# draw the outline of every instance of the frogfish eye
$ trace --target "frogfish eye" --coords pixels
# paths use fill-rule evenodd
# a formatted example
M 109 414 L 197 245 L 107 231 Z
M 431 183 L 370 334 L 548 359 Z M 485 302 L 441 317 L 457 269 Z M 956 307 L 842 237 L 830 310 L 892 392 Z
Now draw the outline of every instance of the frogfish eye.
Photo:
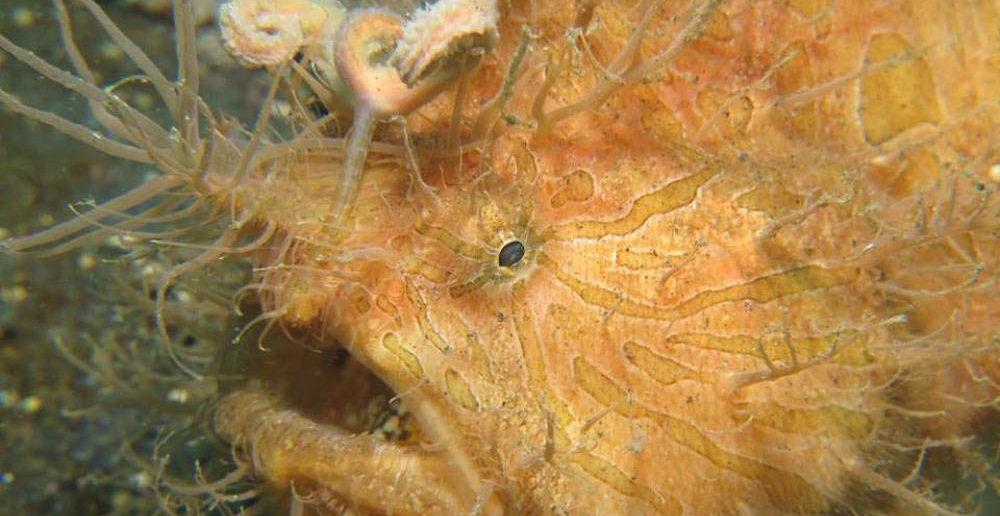
M 499 253 L 499 265 L 502 267 L 511 267 L 517 264 L 523 257 L 525 253 L 525 248 L 522 242 L 515 240 L 505 244 L 501 249 Z

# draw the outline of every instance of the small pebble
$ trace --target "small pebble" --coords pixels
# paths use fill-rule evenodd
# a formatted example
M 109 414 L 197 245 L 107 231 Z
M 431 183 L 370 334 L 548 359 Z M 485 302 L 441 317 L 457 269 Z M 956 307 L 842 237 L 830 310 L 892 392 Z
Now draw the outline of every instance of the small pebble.
M 10 304 L 22 302 L 28 297 L 28 291 L 22 286 L 19 285 L 0 289 L 0 300 Z
M 132 97 L 133 101 L 133 105 L 138 108 L 144 110 L 149 110 L 153 108 L 155 104 L 155 100 L 153 96 L 145 92 L 141 91 L 133 94 Z
M 101 44 L 98 49 L 99 54 L 105 59 L 113 61 L 119 61 L 124 55 L 124 51 L 116 44 L 108 41 Z
M 20 400 L 19 394 L 15 391 L 5 390 L 0 392 L 0 408 L 11 408 L 17 405 Z
M 12 13 L 12 20 L 17 27 L 24 28 L 32 26 L 36 20 L 34 12 L 27 8 L 22 7 L 15 9 Z
M 194 296 L 190 292 L 183 290 L 176 290 L 175 296 L 178 302 L 183 303 L 190 303 L 195 300 Z
M 150 482 L 149 475 L 145 472 L 137 472 L 129 477 L 129 480 L 132 485 L 138 488 L 144 488 L 148 486 Z
M 991 166 L 988 172 L 988 176 L 991 181 L 1000 183 L 1000 162 Z
M 96 258 L 92 254 L 88 253 L 82 253 L 78 258 L 78 266 L 83 270 L 89 270 L 95 266 L 97 262 Z
M 20 406 L 23 411 L 30 414 L 37 412 L 42 408 L 43 404 L 42 400 L 36 396 L 31 395 L 25 398 L 21 401 Z
M 167 398 L 169 401 L 182 404 L 187 402 L 189 398 L 189 394 L 187 390 L 179 388 L 169 390 L 167 394 Z

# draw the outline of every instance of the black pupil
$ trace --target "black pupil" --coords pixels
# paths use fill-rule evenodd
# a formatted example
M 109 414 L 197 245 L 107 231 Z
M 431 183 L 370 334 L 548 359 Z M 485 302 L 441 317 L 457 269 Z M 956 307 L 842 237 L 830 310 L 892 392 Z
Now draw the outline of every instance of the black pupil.
M 508 243 L 503 246 L 499 253 L 499 265 L 502 267 L 510 267 L 518 263 L 523 257 L 525 253 L 525 246 L 519 241 L 514 240 Z

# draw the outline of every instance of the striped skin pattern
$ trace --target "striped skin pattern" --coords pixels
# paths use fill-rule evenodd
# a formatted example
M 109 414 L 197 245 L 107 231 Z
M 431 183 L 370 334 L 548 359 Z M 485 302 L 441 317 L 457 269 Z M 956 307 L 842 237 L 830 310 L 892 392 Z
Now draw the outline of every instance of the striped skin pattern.
M 285 324 L 313 329 L 317 346 L 342 345 L 393 389 L 421 427 L 418 438 L 394 443 L 339 432 L 335 424 L 315 423 L 258 392 L 240 392 L 223 401 L 215 420 L 222 435 L 252 450 L 258 474 L 277 486 L 294 485 L 321 508 L 400 513 L 659 514 L 941 513 L 975 511 L 969 488 L 946 483 L 958 471 L 995 490 L 998 472 L 989 466 L 1000 391 L 1000 303 L 997 296 L 1000 208 L 996 200 L 1000 101 L 1000 6 L 993 0 L 970 2 L 797 0 L 766 2 L 732 0 L 709 6 L 709 16 L 683 48 L 636 82 L 622 78 L 670 46 L 700 6 L 669 1 L 646 20 L 641 2 L 514 3 L 501 9 L 500 46 L 467 81 L 466 119 L 499 91 L 529 23 L 533 36 L 501 117 L 484 138 L 465 146 L 460 158 L 421 151 L 447 132 L 452 106 L 443 100 L 421 110 L 412 135 L 424 188 L 418 186 L 406 160 L 369 160 L 347 232 L 332 232 L 315 217 L 329 205 L 321 153 L 296 157 L 290 185 L 273 184 L 270 220 L 280 222 L 289 239 L 283 268 L 270 277 Z M 593 105 L 560 119 L 558 110 L 615 81 L 630 82 Z M 611 66 L 641 24 L 648 24 L 634 68 Z M 499 267 L 497 252 L 512 239 L 524 242 L 525 256 L 512 267 Z M 294 190 L 296 203 L 277 201 Z M 583 18 L 586 29 L 566 32 Z

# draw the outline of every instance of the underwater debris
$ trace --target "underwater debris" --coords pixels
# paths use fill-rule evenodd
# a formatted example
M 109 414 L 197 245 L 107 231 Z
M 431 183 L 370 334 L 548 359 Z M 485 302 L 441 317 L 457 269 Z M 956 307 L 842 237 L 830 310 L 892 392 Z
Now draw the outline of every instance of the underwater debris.
M 232 0 L 220 5 L 218 24 L 226 49 L 241 62 L 250 66 L 275 66 L 292 60 L 297 53 L 307 47 L 321 48 L 340 24 L 345 9 L 335 0 Z
M 418 10 L 406 24 L 403 33 L 392 52 L 389 61 L 398 71 L 404 83 L 412 87 L 441 67 L 448 66 L 450 61 L 467 57 L 471 61 L 466 65 L 472 68 L 473 62 L 495 47 L 499 39 L 498 31 L 499 13 L 495 0 L 439 0 Z

